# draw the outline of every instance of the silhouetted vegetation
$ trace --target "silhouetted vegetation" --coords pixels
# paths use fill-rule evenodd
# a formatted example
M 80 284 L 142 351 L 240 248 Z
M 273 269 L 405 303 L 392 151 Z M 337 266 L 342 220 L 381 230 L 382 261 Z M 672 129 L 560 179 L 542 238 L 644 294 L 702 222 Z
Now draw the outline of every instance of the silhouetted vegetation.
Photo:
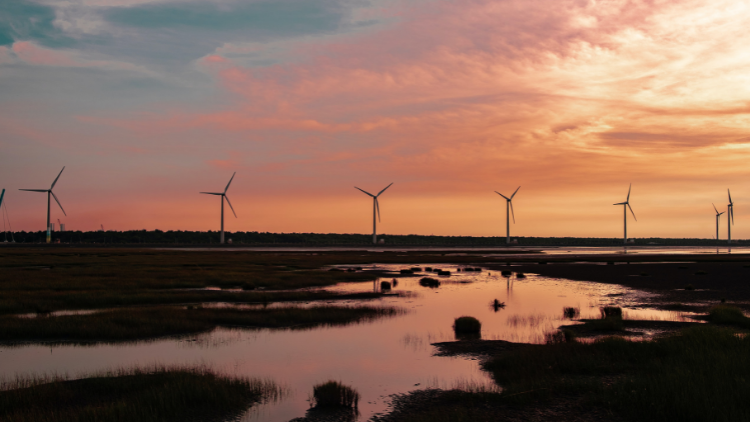
M 746 317 L 739 308 L 726 305 L 717 305 L 710 308 L 707 318 L 707 320 L 713 323 L 738 326 L 738 327 L 750 329 L 750 318 Z
M 617 338 L 600 339 L 591 344 L 570 343 L 566 342 L 539 347 L 531 347 L 491 359 L 485 367 L 503 388 L 507 403 L 522 404 L 542 403 L 561 395 L 582 395 L 590 406 L 605 408 L 634 420 L 647 421 L 677 420 L 684 421 L 727 421 L 748 420 L 750 416 L 750 401 L 746 400 L 750 391 L 750 383 L 745 382 L 750 375 L 750 362 L 746 358 L 750 352 L 750 337 L 737 337 L 733 331 L 712 326 L 700 326 L 684 330 L 680 335 L 644 342 L 632 342 Z
M 219 231 L 198 232 L 194 231 L 132 230 L 128 231 L 78 231 L 52 232 L 53 240 L 69 244 L 124 245 L 218 245 Z M 225 247 L 244 246 L 372 246 L 372 234 L 296 233 L 239 232 L 225 232 L 226 239 L 232 239 L 232 244 L 225 244 Z M 507 247 L 504 237 L 397 235 L 382 234 L 378 237 L 386 240 L 384 246 L 440 246 Z M 525 237 L 516 237 L 518 246 L 622 246 L 622 238 Z M 632 246 L 716 246 L 716 240 L 689 238 L 680 239 L 670 238 L 637 238 Z M 46 243 L 46 231 L 29 232 L 21 231 L 12 233 L 17 243 Z M 746 244 L 748 240 L 738 240 L 738 245 Z
M 460 334 L 476 334 L 481 332 L 481 325 L 480 321 L 473 317 L 467 316 L 461 316 L 463 317 L 456 318 L 453 326 L 455 333 Z
M 239 302 L 270 303 L 279 301 L 332 299 L 344 297 L 339 293 L 314 291 L 288 291 L 292 289 L 329 286 L 342 282 L 368 282 L 389 274 L 375 270 L 362 270 L 361 265 L 372 263 L 372 256 L 357 252 L 303 253 L 192 251 L 164 251 L 151 249 L 30 248 L 12 247 L 0 251 L 0 314 L 50 312 L 59 310 L 94 309 L 124 306 L 211 302 Z M 477 258 L 472 256 L 448 257 L 417 253 L 412 254 L 385 252 L 378 255 L 379 262 L 409 264 L 423 260 L 469 262 Z M 378 292 L 344 296 L 362 298 L 380 297 Z M 332 264 L 345 264 L 341 271 L 321 271 Z
M 355 390 L 336 381 L 328 381 L 326 383 L 315 385 L 313 389 L 312 405 L 319 408 L 339 407 L 352 408 L 357 408 L 360 397 L 359 393 Z
M 579 308 L 573 307 L 565 307 L 564 306 L 563 311 L 564 318 L 571 319 L 577 318 L 580 314 L 580 312 Z
M 238 416 L 255 403 L 277 397 L 280 390 L 270 382 L 219 375 L 206 369 L 168 368 L 152 368 L 147 370 L 122 370 L 75 380 L 60 378 L 33 380 L 23 380 L 15 385 L 5 385 L 5 391 L 0 391 L 0 420 L 11 422 L 31 422 L 118 421 L 122 422 L 203 421 L 227 420 Z
M 441 283 L 440 282 L 439 280 L 429 277 L 424 277 L 420 279 L 419 284 L 424 287 L 428 287 L 433 288 L 439 287 Z
M 333 326 L 368 321 L 383 317 L 394 316 L 404 311 L 394 308 L 370 307 L 363 306 L 353 307 L 318 306 L 309 308 L 293 307 L 251 309 L 189 307 L 127 308 L 82 315 L 69 315 L 32 318 L 0 317 L 0 341 L 5 342 L 51 341 L 56 342 L 110 342 L 140 340 L 166 336 L 192 334 L 209 331 L 217 327 L 300 329 L 322 326 Z

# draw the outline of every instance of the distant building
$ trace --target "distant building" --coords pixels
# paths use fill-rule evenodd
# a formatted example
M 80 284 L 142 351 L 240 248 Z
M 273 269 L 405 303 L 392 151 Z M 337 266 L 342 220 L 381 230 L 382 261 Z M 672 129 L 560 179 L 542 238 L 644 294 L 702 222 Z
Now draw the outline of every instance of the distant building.
M 60 225 L 60 230 L 61 232 L 65 232 L 66 231 L 65 226 L 64 222 L 63 224 L 62 222 Z
M 56 231 L 55 230 L 55 223 L 50 223 L 49 230 L 52 232 Z

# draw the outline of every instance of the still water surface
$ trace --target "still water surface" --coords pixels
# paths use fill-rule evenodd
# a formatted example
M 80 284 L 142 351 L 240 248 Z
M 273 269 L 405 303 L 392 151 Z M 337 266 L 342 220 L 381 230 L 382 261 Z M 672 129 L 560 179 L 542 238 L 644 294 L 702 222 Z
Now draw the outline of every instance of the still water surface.
M 465 315 L 474 316 L 482 322 L 482 338 L 522 342 L 543 342 L 544 334 L 569 321 L 563 319 L 562 307 L 579 307 L 582 318 L 599 316 L 599 306 L 612 305 L 627 307 L 626 316 L 635 319 L 684 320 L 685 314 L 636 308 L 646 293 L 614 285 L 556 279 L 529 274 L 524 278 L 502 276 L 500 272 L 486 270 L 479 273 L 455 273 L 449 277 L 439 277 L 442 283 L 437 289 L 418 285 L 419 277 L 400 278 L 393 292 L 404 294 L 366 302 L 370 305 L 394 306 L 406 309 L 406 314 L 373 322 L 337 327 L 327 327 L 308 330 L 244 330 L 222 329 L 196 336 L 120 345 L 75 345 L 0 347 L 0 376 L 11 377 L 15 374 L 48 373 L 88 373 L 116 367 L 146 366 L 154 364 L 204 364 L 226 373 L 271 379 L 289 391 L 280 401 L 256 406 L 242 417 L 243 421 L 286 421 L 304 415 L 309 406 L 308 398 L 315 384 L 333 379 L 354 387 L 361 393 L 360 420 L 366 420 L 374 414 L 387 411 L 389 395 L 429 387 L 450 388 L 467 384 L 492 385 L 491 380 L 472 359 L 432 356 L 435 350 L 429 343 L 455 340 L 452 327 L 454 318 Z M 329 290 L 356 291 L 378 289 L 380 283 L 341 283 Z M 405 267 L 397 265 L 377 265 L 372 267 L 396 271 Z M 495 299 L 506 303 L 505 308 L 496 311 L 490 304 Z M 455 272 L 456 266 L 437 265 Z

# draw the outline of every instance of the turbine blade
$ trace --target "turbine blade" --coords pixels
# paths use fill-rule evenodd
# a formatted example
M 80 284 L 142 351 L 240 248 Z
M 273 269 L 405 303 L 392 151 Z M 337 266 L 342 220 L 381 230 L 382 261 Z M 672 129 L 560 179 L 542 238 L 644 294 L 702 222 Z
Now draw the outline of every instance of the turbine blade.
M 730 193 L 729 188 L 728 191 L 728 196 L 730 204 L 732 204 L 731 194 Z
M 200 192 L 198 193 L 203 194 L 220 195 L 224 195 L 223 193 L 219 193 L 205 192 Z
M 50 193 L 58 204 L 63 212 L 66 217 L 67 215 L 62 206 L 60 202 L 54 193 L 50 190 Z
M 521 186 L 519 186 L 514 192 L 511 196 L 510 199 L 512 200 L 516 193 L 517 193 Z
M 626 202 L 629 202 L 629 199 L 632 187 L 632 182 L 629 187 L 629 189 L 627 197 Z
M 222 195 L 223 198 L 226 199 L 227 202 L 235 217 L 236 219 L 237 217 L 237 216 L 233 208 L 229 199 L 226 195 Z
M 393 182 L 390 184 L 385 188 L 379 192 L 376 196 L 379 196 L 392 185 L 393 185 Z
M 226 193 L 232 181 L 236 174 L 236 172 L 234 172 L 224 191 L 224 195 Z
M 43 190 L 41 189 L 19 189 L 20 191 L 24 191 L 41 192 L 46 192 L 49 190 L 45 189 Z
M 368 195 L 372 197 L 376 197 L 375 196 L 366 191 L 363 190 L 355 186 L 355 188 Z
M 720 212 L 722 213 L 718 213 L 717 216 L 720 216 L 726 212 Z
M 715 211 L 717 214 L 717 216 L 719 212 L 718 211 L 713 203 L 712 204 L 713 208 L 714 206 Z
M 612 205 L 626 205 L 629 203 L 627 202 L 621 202 L 623 203 L 618 203 Z
M 512 201 L 509 201 L 510 205 L 511 213 L 513 220 L 513 221 L 515 225 L 515 220 L 513 206 Z
M 500 193 L 496 191 L 494 192 L 496 193 L 504 198 L 504 199 L 509 200 L 511 200 Z
M 730 214 L 732 222 L 732 225 L 734 225 L 733 209 L 733 205 L 730 209 Z
M 379 206 L 379 202 L 377 198 L 378 197 L 374 197 L 374 199 L 376 207 L 378 218 L 378 222 L 382 222 L 381 221 Z
M 63 167 L 61 171 L 58 175 L 57 177 L 52 184 L 50 188 L 50 190 L 53 189 L 59 178 L 63 171 L 64 171 L 65 167 Z
M 627 204 L 626 204 L 629 209 L 630 209 L 631 213 L 633 216 L 636 222 L 637 220 L 637 219 L 632 209 L 632 208 L 628 202 Z

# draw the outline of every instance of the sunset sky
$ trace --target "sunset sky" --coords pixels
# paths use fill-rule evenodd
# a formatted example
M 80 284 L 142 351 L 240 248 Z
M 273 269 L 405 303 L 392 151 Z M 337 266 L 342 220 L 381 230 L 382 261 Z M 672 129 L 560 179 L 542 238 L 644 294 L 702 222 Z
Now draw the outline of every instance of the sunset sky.
M 750 2 L 722 0 L 640 1 L 501 0 L 1 0 L 0 11 L 0 178 L 14 230 L 44 230 L 46 195 L 17 189 L 47 189 L 63 166 L 67 167 L 54 190 L 69 216 L 54 207 L 52 215 L 74 230 L 112 229 L 218 230 L 219 200 L 198 191 L 222 191 L 234 171 L 238 173 L 228 193 L 239 219 L 227 214 L 227 231 L 370 233 L 372 201 L 353 186 L 374 192 L 395 183 L 381 198 L 382 233 L 492 236 L 505 234 L 505 202 L 493 190 L 508 195 L 520 185 L 512 234 L 524 236 L 622 237 L 622 202 L 632 181 L 631 203 L 639 222 L 629 221 L 630 237 L 711 237 L 716 229 L 712 203 L 725 211 L 728 187 L 736 204 L 733 237 L 750 238 Z M 726 219 L 722 216 L 721 236 L 726 239 Z

